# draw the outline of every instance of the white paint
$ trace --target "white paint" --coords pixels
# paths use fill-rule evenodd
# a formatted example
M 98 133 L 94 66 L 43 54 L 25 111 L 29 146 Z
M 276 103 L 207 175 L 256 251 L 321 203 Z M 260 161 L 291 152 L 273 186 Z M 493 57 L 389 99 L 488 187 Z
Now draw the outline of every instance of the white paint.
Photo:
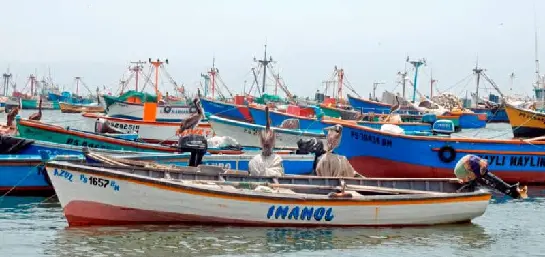
M 136 122 L 130 119 L 112 118 L 105 116 L 99 116 L 106 120 L 114 127 L 125 133 L 137 133 L 139 137 L 144 140 L 173 141 L 177 141 L 179 137 L 175 135 L 180 126 L 180 123 L 176 122 L 161 122 L 161 126 L 153 122 Z M 203 133 L 207 139 L 211 138 L 215 135 L 210 127 L 197 127 L 195 130 Z M 83 116 L 87 127 L 93 128 L 96 121 L 96 117 Z
M 123 117 L 130 118 L 138 120 L 143 120 L 143 115 L 144 109 L 143 105 L 135 104 L 129 104 L 116 102 L 108 107 L 106 111 L 106 114 L 111 117 Z M 165 106 L 157 106 L 156 115 L 156 120 L 162 120 L 167 119 L 175 122 L 187 119 L 191 115 L 189 106 L 170 107 L 171 109 L 169 113 L 165 112 Z

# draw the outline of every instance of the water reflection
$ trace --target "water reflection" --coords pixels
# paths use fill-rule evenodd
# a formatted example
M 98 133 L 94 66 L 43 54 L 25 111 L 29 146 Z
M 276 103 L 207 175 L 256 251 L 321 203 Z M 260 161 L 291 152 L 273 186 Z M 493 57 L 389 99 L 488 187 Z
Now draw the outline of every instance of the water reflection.
M 384 244 L 400 246 L 432 246 L 443 244 L 444 240 L 448 240 L 451 244 L 474 249 L 489 246 L 492 240 L 481 226 L 473 224 L 462 224 L 464 225 L 438 226 L 421 228 L 375 229 L 349 228 L 326 228 L 310 229 L 288 228 L 253 228 L 215 227 L 159 226 L 88 228 L 73 228 L 60 230 L 48 245 L 47 252 L 60 256 L 95 255 L 152 256 L 179 256 L 241 254 L 285 253 L 304 251 L 312 252 L 336 249 L 359 249 Z

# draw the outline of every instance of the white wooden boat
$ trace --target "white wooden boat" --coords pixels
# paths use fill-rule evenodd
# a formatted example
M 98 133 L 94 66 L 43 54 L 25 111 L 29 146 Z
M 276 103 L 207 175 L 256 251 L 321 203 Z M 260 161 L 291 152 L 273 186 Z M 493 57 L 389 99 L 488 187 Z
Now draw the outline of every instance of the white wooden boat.
M 179 122 L 188 118 L 197 111 L 195 107 L 175 105 L 169 105 L 161 104 L 156 106 L 156 121 L 165 122 Z M 142 103 L 131 103 L 127 102 L 115 101 L 116 102 L 110 105 L 106 108 L 106 114 L 111 117 L 138 120 L 143 120 L 144 107 Z
M 65 162 L 52 161 L 46 164 L 47 171 L 64 211 L 69 226 L 147 224 L 193 224 L 259 226 L 407 226 L 468 222 L 484 213 L 492 194 L 481 189 L 469 192 L 455 193 L 461 186 L 453 179 L 367 179 L 295 176 L 283 177 L 263 177 L 238 174 L 225 174 L 221 168 L 203 166 L 172 169 L 127 167 L 117 166 L 104 167 Z
M 175 144 L 178 140 L 178 136 L 175 135 L 180 126 L 180 122 L 157 122 L 138 120 L 110 117 L 105 115 L 92 113 L 84 113 L 83 115 L 87 127 L 93 128 L 95 123 L 98 118 L 101 118 L 108 121 L 111 126 L 125 133 L 137 133 L 140 139 L 149 143 Z M 200 122 L 195 129 L 186 131 L 185 133 L 198 134 L 205 136 L 208 139 L 214 136 L 211 126 L 206 122 Z
M 265 126 L 239 121 L 232 120 L 211 115 L 208 120 L 215 134 L 219 136 L 227 136 L 235 138 L 241 146 L 254 147 L 261 147 L 258 135 L 260 131 L 264 130 Z M 325 135 L 324 131 L 310 130 L 287 129 L 275 127 L 273 129 L 276 135 L 275 148 L 280 149 L 297 149 L 297 140 L 301 139 L 305 140 L 315 138 L 325 140 Z

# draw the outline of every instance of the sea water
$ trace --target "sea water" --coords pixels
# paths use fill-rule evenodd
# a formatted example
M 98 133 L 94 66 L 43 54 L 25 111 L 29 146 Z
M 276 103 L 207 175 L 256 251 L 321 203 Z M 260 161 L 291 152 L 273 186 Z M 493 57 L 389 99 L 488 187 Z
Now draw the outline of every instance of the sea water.
M 162 226 L 68 228 L 57 198 L 27 197 L 0 197 L 0 257 L 15 256 L 209 256 L 394 256 L 442 256 L 545 256 L 545 199 L 539 195 L 545 195 L 543 188 L 529 187 L 533 197 L 525 200 L 511 200 L 504 197 L 493 199 L 485 214 L 469 224 L 412 228 L 322 228 L 309 229 L 289 228 L 261 228 Z M 506 138 L 513 137 L 508 124 L 491 124 L 482 130 L 465 130 L 461 135 L 470 137 L 475 136 L 485 138 Z M 61 114 L 57 111 L 44 111 L 44 120 L 59 125 L 86 129 L 79 114 Z M 20 114 L 25 118 L 34 111 L 25 111 Z M 4 115 L 0 114 L 1 121 Z

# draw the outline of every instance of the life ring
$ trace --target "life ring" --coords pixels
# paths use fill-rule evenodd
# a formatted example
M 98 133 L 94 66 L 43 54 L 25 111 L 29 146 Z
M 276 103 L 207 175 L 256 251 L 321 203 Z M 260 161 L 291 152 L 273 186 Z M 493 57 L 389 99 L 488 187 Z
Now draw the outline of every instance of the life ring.
M 454 148 L 450 146 L 447 145 L 440 148 L 438 154 L 440 160 L 445 163 L 449 163 L 455 160 L 456 158 L 456 152 Z M 448 154 L 445 153 L 449 152 L 448 153 Z
M 166 113 L 170 113 L 172 108 L 169 106 L 165 106 L 164 109 L 165 114 Z

